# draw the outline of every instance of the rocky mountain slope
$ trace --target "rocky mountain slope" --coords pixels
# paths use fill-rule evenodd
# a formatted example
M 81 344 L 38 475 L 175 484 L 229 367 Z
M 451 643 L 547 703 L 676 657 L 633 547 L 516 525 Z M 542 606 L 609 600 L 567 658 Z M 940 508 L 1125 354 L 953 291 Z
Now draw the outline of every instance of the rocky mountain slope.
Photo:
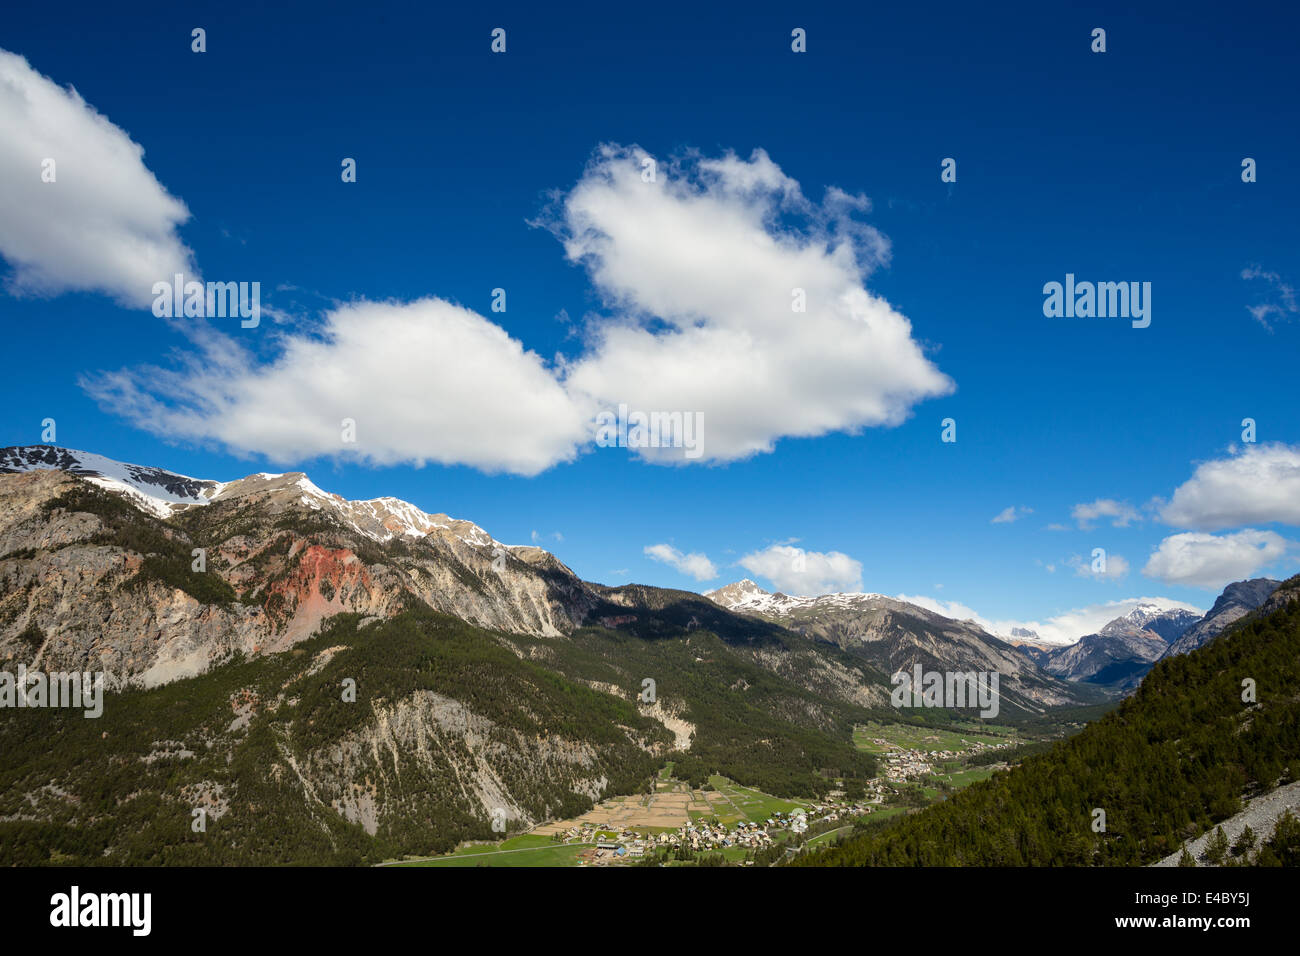
M 1019 711 L 1034 713 L 1053 706 L 1096 701 L 1096 695 L 1044 672 L 1026 653 L 968 621 L 955 621 L 914 605 L 878 594 L 848 593 L 804 598 L 768 592 L 746 579 L 706 593 L 706 597 L 728 609 L 777 623 L 809 638 L 832 644 L 891 674 L 901 670 L 910 672 L 917 663 L 932 671 L 998 671 L 1004 703 Z
M 326 618 L 345 611 L 380 617 L 393 615 L 407 592 L 431 608 L 482 626 L 520 633 L 556 635 L 573 631 L 602 600 L 554 556 L 536 547 L 502 545 L 473 523 L 425 513 L 400 500 L 348 501 L 320 490 L 301 473 L 254 475 L 231 482 L 197 480 L 156 469 L 120 464 L 85 453 L 40 447 L 0 450 L 0 659 L 34 651 L 34 664 L 52 670 L 87 668 L 108 671 L 110 687 L 131 683 L 149 687 L 198 673 L 237 654 L 279 651 L 315 632 Z
M 1163 657 L 1184 654 L 1204 645 L 1245 615 L 1261 607 L 1279 586 L 1280 582 L 1272 579 L 1259 578 L 1229 584 L 1204 617 L 1171 642 Z
M 1072 681 L 1084 681 L 1100 685 L 1110 685 L 1125 689 L 1136 685 L 1169 646 L 1161 638 L 1150 632 L 1107 634 L 1100 633 L 1087 635 L 1071 646 L 1053 650 L 1044 657 L 1043 666 L 1047 672 Z
M 491 839 L 494 814 L 511 833 L 539 820 L 581 812 L 604 793 L 639 791 L 673 745 L 673 735 L 625 695 L 618 696 L 559 679 L 468 624 L 419 608 L 364 625 L 356 614 L 342 614 L 288 652 L 229 662 L 197 676 L 109 695 L 99 720 L 61 709 L 0 711 L 0 745 L 7 756 L 0 771 L 0 863 L 222 864 L 357 863 L 416 853 L 446 852 L 464 839 Z M 202 831 L 191 829 L 197 811 L 203 813 Z
M 1157 660 L 1186 653 L 1207 643 L 1229 626 L 1263 605 L 1280 583 L 1269 579 L 1255 579 L 1229 585 L 1203 617 L 1182 609 L 1163 609 L 1154 604 L 1142 605 L 1106 624 L 1098 633 L 1085 636 L 1073 645 L 1050 649 L 1025 648 L 1048 672 L 1072 681 L 1081 681 L 1109 687 L 1122 691 L 1132 691 Z

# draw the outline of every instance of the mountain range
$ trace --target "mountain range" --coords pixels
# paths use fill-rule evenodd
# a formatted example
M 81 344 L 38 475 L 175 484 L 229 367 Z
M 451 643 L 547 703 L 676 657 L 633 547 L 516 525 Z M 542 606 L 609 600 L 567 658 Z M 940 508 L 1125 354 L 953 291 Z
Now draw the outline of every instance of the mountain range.
M 351 863 L 449 851 L 463 840 L 492 838 L 495 816 L 512 831 L 580 812 L 606 796 L 643 790 L 671 754 L 677 776 L 701 785 L 716 772 L 776 794 L 814 794 L 874 775 L 875 759 L 852 745 L 855 725 L 893 718 L 887 676 L 856 656 L 767 622 L 730 612 L 698 594 L 636 585 L 613 587 L 583 581 L 553 555 L 537 547 L 504 545 L 473 523 L 426 512 L 393 498 L 351 502 L 321 490 L 300 473 L 251 475 L 234 481 L 204 480 L 66 449 L 34 446 L 0 449 L 0 671 L 103 671 L 110 691 L 98 720 L 60 709 L 0 709 L 0 862 Z M 191 837 L 188 820 L 197 809 L 208 811 L 208 840 Z
M 799 633 L 835 644 L 892 673 L 921 661 L 927 669 L 958 670 L 971 667 L 1002 672 L 1007 696 L 1023 707 L 1054 706 L 1086 699 L 1086 686 L 1114 693 L 1130 692 L 1158 659 L 1202 646 L 1239 618 L 1262 605 L 1280 582 L 1264 578 L 1230 584 L 1206 615 L 1145 601 L 1110 621 L 1099 630 L 1067 645 L 1044 644 L 1033 631 L 1016 627 L 1005 638 L 988 632 L 973 621 L 955 621 L 911 603 L 880 594 L 845 593 L 806 597 L 769 592 L 747 578 L 709 592 L 705 595 L 730 610 L 779 623 Z
M 804 598 L 769 592 L 747 579 L 708 592 L 704 595 L 729 610 L 767 620 L 821 642 L 830 643 L 888 673 L 910 670 L 918 663 L 927 671 L 997 671 L 1001 675 L 1000 688 L 1004 702 L 1029 713 L 1042 712 L 1045 708 L 1093 701 L 1097 698 L 1083 689 L 1047 674 L 1025 651 L 989 633 L 972 621 L 956 621 L 919 606 L 877 593 L 843 593 Z
M 979 628 L 876 593 L 793 598 L 741 581 L 705 595 L 639 585 L 612 587 L 583 580 L 546 549 L 502 543 L 476 524 L 390 498 L 350 501 L 321 489 L 299 472 L 210 481 L 50 445 L 0 448 L 0 670 L 103 672 L 110 692 L 99 720 L 57 709 L 0 709 L 0 862 L 240 863 L 357 862 L 448 851 L 463 840 L 493 838 L 492 820 L 502 815 L 511 831 L 581 812 L 603 797 L 642 790 L 669 758 L 677 777 L 700 787 L 716 772 L 776 795 L 810 795 L 857 784 L 876 774 L 875 758 L 853 746 L 853 729 L 867 722 L 945 722 L 948 713 L 890 707 L 891 674 L 905 669 L 999 671 L 1004 719 L 1103 700 L 1102 689 L 1053 675 L 1032 654 Z M 1184 622 L 1157 615 L 1129 621 L 1132 640 L 1166 639 Z M 1226 620 L 1264 588 L 1253 588 L 1210 612 Z M 212 839 L 193 839 L 188 821 L 201 808 Z

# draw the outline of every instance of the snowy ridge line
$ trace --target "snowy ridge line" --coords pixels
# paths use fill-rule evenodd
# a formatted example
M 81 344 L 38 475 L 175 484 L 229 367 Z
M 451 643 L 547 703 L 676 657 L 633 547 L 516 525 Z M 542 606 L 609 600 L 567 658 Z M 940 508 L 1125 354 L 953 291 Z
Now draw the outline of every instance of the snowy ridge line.
M 316 510 L 331 509 L 354 531 L 381 543 L 399 536 L 420 539 L 435 531 L 447 532 L 468 544 L 479 548 L 530 549 L 533 545 L 509 545 L 499 542 L 478 525 L 443 514 L 429 514 L 403 499 L 388 497 L 352 501 L 319 488 L 303 472 L 257 473 L 232 481 L 199 479 L 153 467 L 124 463 L 94 453 L 45 445 L 0 448 L 0 473 L 16 473 L 55 469 L 84 478 L 99 487 L 119 495 L 146 513 L 165 520 L 190 507 L 203 506 L 241 494 L 284 487 L 299 491 L 298 503 Z

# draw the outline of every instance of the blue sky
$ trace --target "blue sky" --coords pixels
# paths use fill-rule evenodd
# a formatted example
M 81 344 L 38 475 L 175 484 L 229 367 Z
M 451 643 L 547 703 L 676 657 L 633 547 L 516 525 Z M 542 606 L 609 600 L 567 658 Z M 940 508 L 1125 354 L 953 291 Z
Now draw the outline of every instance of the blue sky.
M 0 225 L 1 311 L 11 355 L 4 381 L 5 445 L 39 442 L 42 418 L 56 418 L 58 444 L 204 477 L 305 469 L 319 486 L 354 499 L 390 495 L 476 522 L 504 541 L 539 540 L 586 579 L 706 589 L 745 576 L 771 587 L 852 587 L 954 603 L 992 622 L 1046 622 L 1070 610 L 1152 595 L 1208 608 L 1224 579 L 1296 572 L 1300 435 L 1294 393 L 1300 251 L 1295 12 L 1281 5 L 1172 5 L 1143 12 L 1101 3 L 868 10 L 859 5 L 749 5 L 734 11 L 504 5 L 467 13 L 381 3 L 235 13 L 226 5 L 140 5 L 130 16 L 78 4 L 57 15 L 23 6 L 7 12 L 0 47 L 83 100 L 144 150 L 140 163 L 189 216 L 174 224 L 150 202 L 108 203 L 103 179 L 60 222 L 80 236 L 77 217 L 148 218 L 161 248 L 187 248 L 203 278 L 261 281 L 265 314 L 257 330 L 213 318 L 212 333 L 235 342 L 267 405 L 242 404 L 239 423 L 167 417 L 174 381 L 138 370 L 209 359 L 191 330 L 158 318 L 103 275 L 136 270 L 113 237 L 81 249 L 75 269 L 60 255 L 57 281 L 23 281 L 49 248 L 45 213 Z M 690 241 L 686 223 L 636 222 L 600 260 L 620 277 L 604 283 L 565 250 L 576 238 L 563 203 L 642 154 L 656 158 L 666 197 L 675 177 L 732 208 L 750 202 L 693 164 L 734 158 L 736 175 L 763 170 L 805 197 L 762 225 L 776 243 L 857 249 L 866 293 L 910 322 L 911 351 L 952 386 L 900 404 L 895 422 L 865 423 L 835 403 L 836 341 L 823 341 L 750 406 L 729 392 L 704 411 L 706 442 L 728 430 L 770 439 L 772 451 L 668 466 L 588 443 L 527 475 L 500 471 L 442 431 L 456 415 L 488 446 L 511 445 L 510 409 L 548 419 L 568 401 L 563 388 L 537 407 L 510 394 L 515 366 L 482 374 L 487 386 L 450 395 L 435 384 L 454 372 L 478 380 L 477 362 L 440 335 L 448 316 L 406 308 L 428 296 L 472 311 L 476 343 L 495 326 L 549 374 L 593 354 L 592 329 L 617 325 L 664 273 L 637 273 L 638 241 Z M 389 303 L 385 329 L 432 322 L 411 342 L 430 384 L 405 365 L 362 378 L 368 410 L 402 404 L 403 428 L 389 427 L 381 464 L 308 442 L 285 453 L 293 381 L 263 374 L 287 346 L 329 336 L 330 316 L 351 303 Z M 54 189 L 77 189 L 79 130 L 40 130 L 11 97 L 0 156 L 0 211 L 40 202 L 27 134 L 67 144 Z M 1151 321 L 1044 317 L 1042 285 L 1070 273 L 1082 280 L 1151 282 Z M 747 285 L 742 242 L 682 293 L 694 304 Z M 125 369 L 136 386 L 163 383 L 148 414 L 93 385 Z M 717 574 L 700 580 L 646 554 L 655 544 L 706 557 Z M 862 197 L 849 230 L 827 224 L 826 189 Z M 791 435 L 790 423 L 821 401 L 832 421 L 817 434 Z M 619 366 L 611 360 L 587 370 L 610 401 Z M 687 395 L 710 384 L 712 365 L 696 356 Z M 776 547 L 805 548 L 812 572 L 794 570 Z M 192 370 L 204 388 L 231 389 L 230 369 L 214 379 Z M 1089 572 L 1096 547 L 1112 556 L 1108 575 Z M 778 365 L 795 339 L 776 338 L 766 355 Z M 507 29 L 506 53 L 489 52 L 493 27 Z M 940 182 L 942 158 L 957 159 L 957 182 Z M 341 182 L 341 158 L 357 159 L 357 182 Z M 705 317 L 737 335 L 745 316 Z M 807 30 L 807 53 L 790 51 L 792 28 Z M 207 30 L 207 52 L 191 52 L 191 28 Z M 1257 420 L 1257 443 L 1241 444 L 1244 417 Z M 942 419 L 957 420 L 957 442 L 940 442 Z M 1257 182 L 1242 182 L 1242 158 L 1257 160 Z M 491 312 L 492 289 L 507 290 L 507 311 Z M 1094 27 L 1106 29 L 1106 53 L 1090 51 Z M 423 468 L 402 460 L 414 446 L 430 453 Z M 855 385 L 874 395 L 870 362 Z M 670 335 L 641 308 L 641 328 Z M 602 168 L 602 144 L 624 148 Z M 1097 518 L 1075 509 L 1102 500 Z

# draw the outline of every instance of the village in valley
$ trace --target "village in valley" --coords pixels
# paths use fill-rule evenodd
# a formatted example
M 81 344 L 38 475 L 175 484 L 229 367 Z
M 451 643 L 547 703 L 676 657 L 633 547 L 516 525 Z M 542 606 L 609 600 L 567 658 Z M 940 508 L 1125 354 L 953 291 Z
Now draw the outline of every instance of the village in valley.
M 943 730 L 905 725 L 870 725 L 856 728 L 853 739 L 858 748 L 878 755 L 879 776 L 816 799 L 782 799 L 715 774 L 698 789 L 672 776 L 672 763 L 662 769 L 652 792 L 608 798 L 577 818 L 546 823 L 497 843 L 468 843 L 447 857 L 406 861 L 396 865 L 500 866 L 767 865 L 846 835 L 861 821 L 893 816 L 944 798 L 948 792 L 986 778 L 1007 766 L 993 754 L 1024 743 L 1009 728 L 978 731 Z

